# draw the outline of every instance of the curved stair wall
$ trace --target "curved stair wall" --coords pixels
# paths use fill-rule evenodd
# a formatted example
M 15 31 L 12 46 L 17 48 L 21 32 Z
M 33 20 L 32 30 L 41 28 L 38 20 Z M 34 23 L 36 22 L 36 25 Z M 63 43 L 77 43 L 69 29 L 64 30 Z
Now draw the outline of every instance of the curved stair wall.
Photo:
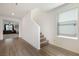
M 36 24 L 37 23 L 33 20 L 33 16 L 31 15 L 33 15 L 32 11 L 29 11 L 23 18 L 21 24 L 21 34 L 20 34 L 22 38 L 28 42 L 30 44 L 37 49 L 40 49 L 40 26 Z

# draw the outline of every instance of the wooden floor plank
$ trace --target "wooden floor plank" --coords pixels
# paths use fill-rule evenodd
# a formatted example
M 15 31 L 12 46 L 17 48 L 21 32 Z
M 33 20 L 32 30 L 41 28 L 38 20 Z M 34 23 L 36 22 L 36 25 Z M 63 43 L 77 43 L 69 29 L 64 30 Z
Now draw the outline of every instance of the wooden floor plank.
M 0 41 L 0 56 L 79 56 L 79 54 L 69 51 L 59 47 L 52 45 L 50 45 L 50 44 L 44 47 L 43 47 L 39 50 L 38 50 L 33 47 L 28 43 L 25 41 L 26 40 L 15 38 L 17 39 L 7 39 L 3 41 Z

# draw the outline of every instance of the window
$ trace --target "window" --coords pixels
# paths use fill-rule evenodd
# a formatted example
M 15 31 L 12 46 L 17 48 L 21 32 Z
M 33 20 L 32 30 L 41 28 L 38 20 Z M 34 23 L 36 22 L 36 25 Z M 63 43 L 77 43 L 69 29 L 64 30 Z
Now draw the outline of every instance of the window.
M 7 24 L 6 27 L 7 32 L 8 30 L 12 30 L 12 24 Z
M 78 15 L 78 9 L 74 9 L 67 11 L 59 14 L 58 19 L 58 26 L 57 24 L 58 28 L 58 35 L 65 36 L 76 37 L 76 31 L 77 33 L 76 29 L 77 31 L 76 26 L 76 21 L 78 18 L 77 19 Z

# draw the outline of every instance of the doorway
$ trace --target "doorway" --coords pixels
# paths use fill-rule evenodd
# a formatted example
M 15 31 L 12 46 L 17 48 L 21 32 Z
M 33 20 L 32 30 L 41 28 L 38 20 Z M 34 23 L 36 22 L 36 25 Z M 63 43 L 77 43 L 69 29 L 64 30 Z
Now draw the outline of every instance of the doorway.
M 3 20 L 3 39 L 7 39 L 19 37 L 19 22 L 7 20 Z

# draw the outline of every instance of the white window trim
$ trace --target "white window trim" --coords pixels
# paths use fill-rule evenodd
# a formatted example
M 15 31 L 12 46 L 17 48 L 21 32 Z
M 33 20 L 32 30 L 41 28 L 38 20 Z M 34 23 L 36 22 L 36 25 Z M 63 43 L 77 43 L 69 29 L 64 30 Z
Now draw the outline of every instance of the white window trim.
M 78 36 L 74 37 L 61 35 L 57 35 L 58 38 L 62 38 L 71 39 L 78 40 Z M 79 18 L 76 19 L 76 25 L 77 23 L 76 28 L 77 31 L 76 32 L 77 34 L 75 35 L 78 35 L 78 20 Z M 77 9 L 77 10 L 79 13 L 79 8 L 71 8 L 73 9 Z M 68 11 L 68 10 L 64 11 L 61 13 Z M 79 14 L 77 15 L 78 17 Z M 71 10 L 70 8 L 69 10 Z M 57 16 L 57 18 L 58 18 L 58 17 Z
M 56 36 L 60 38 L 72 39 L 78 40 L 78 37 L 72 37 L 66 36 L 58 35 L 60 36 Z

